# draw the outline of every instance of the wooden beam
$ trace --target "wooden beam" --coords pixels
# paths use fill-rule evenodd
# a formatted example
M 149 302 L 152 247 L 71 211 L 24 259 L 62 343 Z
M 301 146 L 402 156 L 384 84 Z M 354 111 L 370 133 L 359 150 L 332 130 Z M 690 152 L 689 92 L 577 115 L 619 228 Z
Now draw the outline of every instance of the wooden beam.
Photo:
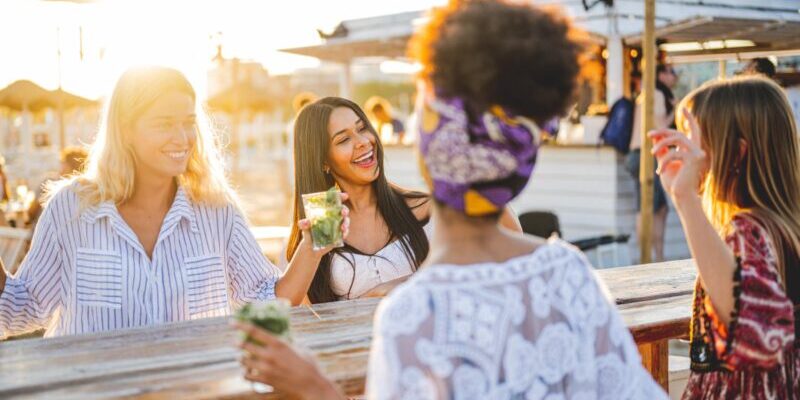
M 682 21 L 660 28 L 657 33 L 653 33 L 653 35 L 658 35 L 658 37 L 663 37 L 676 32 L 680 32 L 684 30 L 693 28 L 697 26 L 701 26 L 707 23 L 714 21 L 714 17 L 707 16 L 705 17 L 696 17 Z M 628 45 L 638 45 L 647 41 L 643 34 L 636 34 L 628 36 L 624 39 L 624 43 Z M 645 11 L 644 21 L 646 25 L 648 19 L 647 12 Z M 654 22 L 656 18 L 654 15 L 650 20 Z
M 782 57 L 787 57 L 800 56 L 800 44 L 799 42 L 797 48 L 793 50 L 770 50 L 752 51 L 737 53 L 724 52 L 718 53 L 695 53 L 689 54 L 685 53 L 679 54 L 672 54 L 667 56 L 667 61 L 674 64 L 679 64 L 705 62 L 724 60 L 733 61 L 738 61 L 751 59 L 759 57 L 767 57 L 771 56 Z M 726 49 L 729 51 L 732 49 Z
M 737 39 L 741 38 L 746 40 L 751 39 L 751 35 L 771 30 L 782 26 L 786 24 L 786 21 L 768 21 L 760 24 L 728 33 L 719 39 L 726 40 Z
M 641 131 L 640 180 L 641 186 L 640 215 L 641 221 L 640 238 L 640 263 L 651 263 L 652 245 L 654 164 L 654 159 L 651 154 L 652 142 L 646 134 L 654 127 L 654 100 L 656 65 L 655 20 L 655 0 L 645 0 L 645 20 L 643 50 L 643 103 L 641 109 L 643 113 Z

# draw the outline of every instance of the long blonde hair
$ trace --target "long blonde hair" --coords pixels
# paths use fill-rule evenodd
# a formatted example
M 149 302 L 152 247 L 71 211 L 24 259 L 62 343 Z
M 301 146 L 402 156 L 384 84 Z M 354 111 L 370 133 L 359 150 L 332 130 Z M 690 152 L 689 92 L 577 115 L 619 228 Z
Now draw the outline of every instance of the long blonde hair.
M 710 160 L 709 172 L 704 183 L 703 201 L 708 215 L 721 234 L 725 234 L 732 219 L 738 214 L 748 215 L 766 229 L 777 251 L 779 273 L 785 286 L 786 268 L 798 268 L 798 265 L 788 265 L 790 260 L 797 260 L 800 255 L 800 146 L 796 124 L 787 98 L 783 90 L 772 81 L 761 77 L 744 77 L 707 83 L 688 95 L 679 107 L 688 107 L 696 117 L 701 131 L 701 143 Z M 677 121 L 679 127 L 685 127 L 684 119 L 679 111 Z M 746 143 L 746 150 L 742 155 L 741 142 Z
M 91 147 L 85 173 L 54 183 L 47 188 L 48 198 L 63 187 L 78 182 L 73 187 L 78 196 L 82 207 L 89 207 L 108 201 L 119 204 L 131 198 L 135 188 L 135 156 L 131 146 L 133 125 L 160 96 L 173 90 L 191 96 L 196 105 L 197 125 L 197 140 L 189 159 L 187 170 L 176 179 L 192 201 L 214 206 L 232 204 L 238 208 L 237 199 L 226 178 L 217 138 L 204 111 L 197 101 L 195 91 L 185 76 L 177 70 L 164 67 L 136 67 L 123 73 L 116 84 L 103 116 L 101 126 L 94 143 Z

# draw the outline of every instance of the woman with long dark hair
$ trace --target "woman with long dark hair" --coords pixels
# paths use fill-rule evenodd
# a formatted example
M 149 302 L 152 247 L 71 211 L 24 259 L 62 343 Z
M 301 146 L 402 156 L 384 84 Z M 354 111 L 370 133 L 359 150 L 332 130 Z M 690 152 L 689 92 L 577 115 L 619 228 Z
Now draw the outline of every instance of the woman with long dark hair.
M 428 194 L 404 189 L 388 181 L 385 174 L 383 148 L 377 133 L 362 109 L 352 101 L 336 97 L 326 97 L 304 107 L 296 119 L 294 150 L 295 171 L 294 220 L 286 254 L 289 269 L 298 268 L 307 273 L 310 285 L 307 291 L 308 298 L 313 304 L 379 294 L 411 275 L 428 255 L 429 247 L 428 242 L 433 226 L 427 222 L 431 213 Z M 336 185 L 349 196 L 347 204 L 350 210 L 350 231 L 344 247 L 317 251 L 313 250 L 309 232 L 310 224 L 305 218 L 302 201 L 302 194 L 324 191 Z M 506 212 L 503 219 L 505 226 L 518 230 L 518 223 Z M 303 298 L 291 298 L 294 304 L 301 302 Z

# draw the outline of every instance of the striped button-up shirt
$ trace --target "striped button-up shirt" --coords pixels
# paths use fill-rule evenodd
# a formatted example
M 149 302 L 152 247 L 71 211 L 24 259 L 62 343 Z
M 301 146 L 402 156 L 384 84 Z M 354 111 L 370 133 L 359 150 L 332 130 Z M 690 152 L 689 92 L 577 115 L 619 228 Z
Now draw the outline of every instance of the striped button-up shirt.
M 45 328 L 47 337 L 103 331 L 225 315 L 245 303 L 272 298 L 279 272 L 263 255 L 244 218 L 234 206 L 214 207 L 192 203 L 182 188 L 178 189 L 173 203 L 164 220 L 150 259 L 136 235 L 122 218 L 114 204 L 109 202 L 81 210 L 72 187 L 66 187 L 50 201 L 37 225 L 30 250 L 15 276 L 9 277 L 0 299 L 0 338 Z

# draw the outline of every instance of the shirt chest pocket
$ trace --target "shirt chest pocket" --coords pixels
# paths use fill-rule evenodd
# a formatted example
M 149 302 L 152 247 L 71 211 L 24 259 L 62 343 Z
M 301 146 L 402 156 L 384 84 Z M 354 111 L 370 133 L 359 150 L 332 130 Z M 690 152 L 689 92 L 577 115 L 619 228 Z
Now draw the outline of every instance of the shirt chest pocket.
M 186 295 L 188 312 L 190 319 L 227 315 L 228 311 L 227 281 L 221 255 L 216 254 L 210 254 L 194 257 L 184 258 L 186 283 Z
M 76 252 L 75 266 L 76 296 L 78 305 L 82 306 L 103 307 L 117 309 L 122 308 L 123 278 L 123 273 L 121 256 L 117 252 L 106 250 L 86 248 L 78 248 Z

